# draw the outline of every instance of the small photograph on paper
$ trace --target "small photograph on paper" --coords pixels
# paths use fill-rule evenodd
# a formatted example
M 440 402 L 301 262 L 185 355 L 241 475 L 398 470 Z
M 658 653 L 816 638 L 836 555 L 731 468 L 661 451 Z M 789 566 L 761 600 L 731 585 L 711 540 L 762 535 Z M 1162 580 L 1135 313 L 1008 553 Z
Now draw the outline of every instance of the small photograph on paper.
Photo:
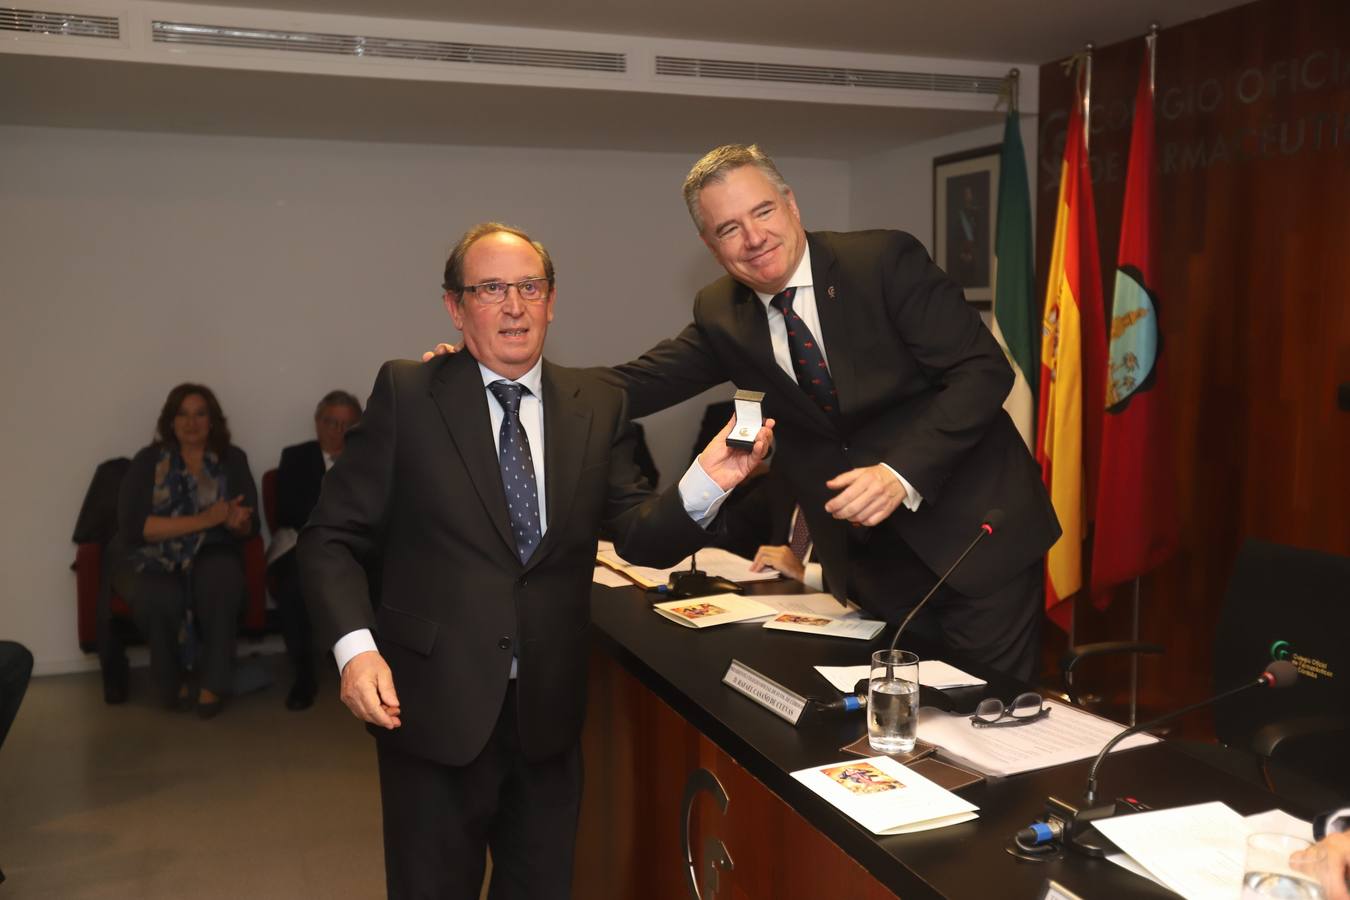
M 862 794 L 874 794 L 882 792 L 903 789 L 905 785 L 890 775 L 883 772 L 868 762 L 864 762 L 826 768 L 821 770 L 824 775 L 853 793 Z
M 670 607 L 669 611 L 690 619 L 698 619 L 723 614 L 728 611 L 711 603 L 704 602 L 680 606 Z
M 823 617 L 789 613 L 785 613 L 776 617 L 773 621 L 780 623 L 820 628 L 827 627 L 832 623 L 832 619 Z

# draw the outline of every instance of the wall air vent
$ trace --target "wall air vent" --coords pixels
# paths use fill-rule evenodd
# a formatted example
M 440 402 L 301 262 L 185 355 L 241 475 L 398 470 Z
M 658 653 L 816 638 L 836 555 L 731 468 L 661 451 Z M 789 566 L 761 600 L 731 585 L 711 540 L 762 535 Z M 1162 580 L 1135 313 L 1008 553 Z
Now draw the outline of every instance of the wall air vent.
M 706 59 L 657 55 L 656 60 L 656 74 L 689 78 L 800 84 L 850 88 L 855 87 L 998 95 L 1004 79 L 1000 77 L 893 71 L 885 70 Z
M 377 37 L 157 21 L 152 22 L 153 40 L 158 43 L 178 44 L 230 48 L 275 50 L 345 56 L 487 65 L 559 69 L 623 74 L 628 68 L 625 53 L 478 44 L 427 40 Z
M 63 12 L 28 10 L 5 7 L 0 9 L 0 31 L 42 35 L 100 38 L 116 40 L 120 38 L 120 26 L 118 17 Z

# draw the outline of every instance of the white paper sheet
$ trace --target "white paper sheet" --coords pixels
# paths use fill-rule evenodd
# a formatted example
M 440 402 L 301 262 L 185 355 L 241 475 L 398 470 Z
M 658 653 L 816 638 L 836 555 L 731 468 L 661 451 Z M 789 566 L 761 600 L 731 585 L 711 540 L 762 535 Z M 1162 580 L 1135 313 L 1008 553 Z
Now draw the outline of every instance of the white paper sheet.
M 1221 802 L 1112 818 L 1098 823 L 1099 830 L 1126 852 L 1108 855 L 1108 861 L 1188 897 L 1236 897 L 1239 891 L 1245 853 L 1246 835 L 1259 832 L 1288 833 L 1310 841 L 1314 838 L 1311 824 L 1277 809 L 1237 819 L 1241 828 L 1234 826 L 1235 813 Z M 1162 877 L 1175 877 L 1171 870 L 1178 867 L 1197 874 L 1196 883 L 1176 887 Z M 1148 865 L 1135 858 L 1132 853 L 1142 854 Z M 1207 880 L 1217 872 L 1218 881 L 1211 884 Z M 1121 834 L 1126 843 L 1117 840 L 1114 834 Z M 1210 835 L 1202 834 L 1201 829 L 1211 829 Z M 1203 860 L 1194 854 L 1210 854 Z M 1129 821 L 1144 818 L 1143 824 Z M 1221 822 L 1222 827 L 1216 831 L 1215 824 Z M 1160 812 L 1168 814 L 1155 819 Z
M 940 660 L 921 660 L 919 666 L 919 680 L 922 685 L 938 689 L 942 689 L 985 684 L 986 682 Z M 846 693 L 851 692 L 857 681 L 868 678 L 871 669 L 867 664 L 856 666 L 815 666 L 817 671 L 839 690 Z
M 1248 828 L 1240 815 L 1223 803 L 1212 803 L 1115 817 L 1096 822 L 1098 830 L 1167 887 L 1190 900 L 1232 900 L 1240 894 Z
M 924 740 L 939 746 L 943 754 L 986 774 L 1003 776 L 1045 768 L 1095 756 L 1108 741 L 1123 730 L 1124 726 L 1052 700 L 1046 700 L 1051 713 L 1039 721 L 1014 727 L 975 728 L 968 717 L 927 707 L 920 709 L 919 736 Z M 1138 734 L 1126 739 L 1113 752 L 1154 743 L 1158 738 L 1145 734 Z
M 829 593 L 806 593 L 793 595 L 756 594 L 755 599 L 772 607 L 779 613 L 792 613 L 804 615 L 819 615 L 836 619 L 861 618 L 861 613 L 857 606 L 852 604 L 843 605 Z
M 780 576 L 776 571 L 750 572 L 752 561 L 718 548 L 706 548 L 693 555 L 699 569 L 709 574 L 735 582 L 750 582 L 772 580 Z M 690 569 L 691 558 L 687 557 L 674 566 L 662 569 L 632 565 L 618 556 L 611 542 L 601 542 L 597 552 L 597 560 L 603 564 L 627 575 L 641 586 L 649 588 L 667 584 L 671 573 Z
M 630 586 L 634 583 L 625 576 L 614 571 L 604 566 L 598 565 L 594 567 L 593 578 L 593 583 L 611 587 L 623 587 Z
M 1244 818 L 1249 834 L 1260 833 L 1279 833 L 1291 835 L 1312 842 L 1314 838 L 1312 823 L 1298 818 L 1278 809 L 1273 809 L 1269 811 L 1248 816 Z

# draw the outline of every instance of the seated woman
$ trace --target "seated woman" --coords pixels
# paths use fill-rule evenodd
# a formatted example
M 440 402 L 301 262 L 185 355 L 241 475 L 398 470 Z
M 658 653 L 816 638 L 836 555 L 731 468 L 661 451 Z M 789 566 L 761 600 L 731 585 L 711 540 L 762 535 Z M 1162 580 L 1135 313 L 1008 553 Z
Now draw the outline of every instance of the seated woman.
M 189 709 L 193 700 L 183 672 L 180 642 L 189 610 L 202 648 L 193 668 L 199 679 L 198 713 L 205 719 L 218 714 L 231 687 L 236 633 L 246 587 L 241 544 L 258 532 L 255 484 L 244 452 L 231 444 L 226 419 L 214 394 L 205 385 L 180 384 L 169 393 L 158 419 L 155 442 L 137 453 L 122 483 L 118 509 L 119 528 L 113 585 L 131 606 L 134 618 L 150 648 L 152 678 L 168 708 Z M 198 651 L 191 639 L 183 648 L 190 655 Z

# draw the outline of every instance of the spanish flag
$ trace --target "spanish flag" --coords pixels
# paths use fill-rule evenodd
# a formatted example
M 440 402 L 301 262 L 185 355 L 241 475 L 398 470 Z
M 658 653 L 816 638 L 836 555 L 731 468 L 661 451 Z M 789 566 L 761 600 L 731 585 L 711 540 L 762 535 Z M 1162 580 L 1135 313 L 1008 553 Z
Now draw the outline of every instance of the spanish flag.
M 1063 532 L 1046 556 L 1046 610 L 1051 619 L 1067 630 L 1071 612 L 1066 600 L 1083 588 L 1083 543 L 1088 531 L 1088 511 L 1094 508 L 1095 477 L 1100 444 L 1104 357 L 1104 311 L 1092 189 L 1080 94 L 1068 122 L 1055 228 L 1042 325 L 1036 453 L 1042 475 Z

